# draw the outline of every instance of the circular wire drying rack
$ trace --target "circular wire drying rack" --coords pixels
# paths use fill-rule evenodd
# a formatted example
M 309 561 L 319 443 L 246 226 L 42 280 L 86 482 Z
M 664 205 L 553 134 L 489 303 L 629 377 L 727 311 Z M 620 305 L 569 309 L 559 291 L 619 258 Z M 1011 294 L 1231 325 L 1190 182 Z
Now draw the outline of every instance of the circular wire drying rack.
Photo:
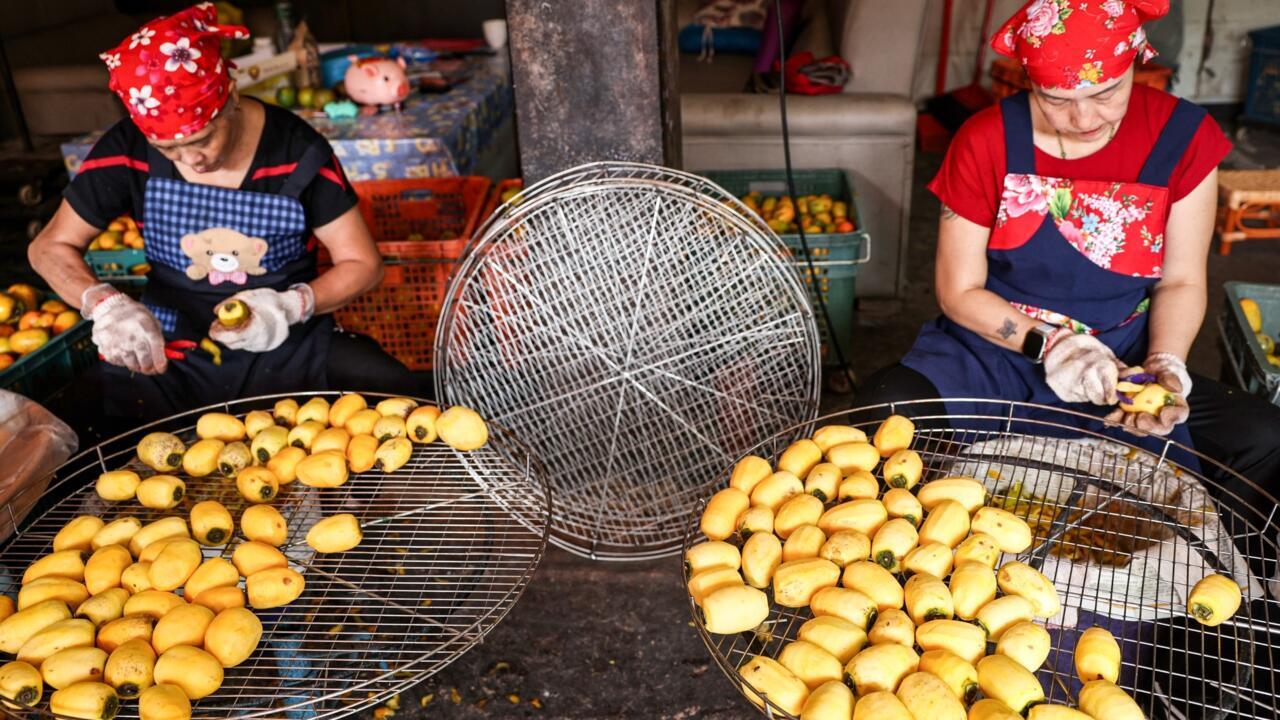
M 344 717 L 379 704 L 440 670 L 480 642 L 517 602 L 544 552 L 551 502 L 541 464 L 508 430 L 489 422 L 489 444 L 465 454 L 440 443 L 414 445 L 410 462 L 391 475 L 374 470 L 354 476 L 342 487 L 320 490 L 296 482 L 283 486 L 273 505 L 289 523 L 289 538 L 281 549 L 307 582 L 302 596 L 286 607 L 254 611 L 265 627 L 259 646 L 246 662 L 227 670 L 220 690 L 192 704 L 194 718 L 262 717 L 310 720 Z M 118 436 L 77 455 L 53 473 L 48 486 L 38 485 L 0 507 L 0 562 L 13 592 L 25 566 L 49 552 L 56 531 L 78 514 L 98 515 L 107 521 L 130 514 L 146 523 L 174 513 L 185 517 L 194 502 L 218 499 L 237 519 L 246 505 L 233 482 L 216 474 L 200 479 L 180 475 L 188 489 L 181 505 L 168 511 L 146 509 L 137 503 L 109 503 L 98 498 L 93 485 L 99 473 L 126 467 L 151 474 L 135 457 L 136 443 L 148 432 L 167 430 L 190 442 L 198 415 L 212 411 L 238 414 L 271 407 L 280 398 L 338 397 L 338 393 L 298 393 L 239 400 L 177 415 Z M 360 518 L 364 541 L 350 552 L 316 555 L 304 541 L 305 533 L 321 516 L 350 512 Z M 205 557 L 229 557 L 241 537 L 238 533 L 225 547 L 203 547 Z M 5 709 L 9 717 L 54 717 L 45 709 Z M 137 702 L 126 702 L 117 717 L 136 718 Z
M 621 164 L 587 166 L 544 181 L 496 214 L 457 270 L 445 298 L 435 344 L 437 394 L 446 401 L 464 404 L 513 429 L 544 462 L 555 499 L 550 542 L 573 553 L 594 559 L 638 560 L 678 553 L 688 512 L 720 469 L 760 439 L 816 415 L 819 392 L 819 340 L 807 296 L 781 242 L 764 227 L 727 206 L 732 197 L 704 179 L 651 166 Z
M 484 237 L 492 226 L 500 222 L 523 203 L 547 193 L 577 185 L 585 182 L 617 180 L 651 180 L 678 185 L 726 204 L 766 233 L 772 232 L 756 212 L 750 210 L 740 199 L 705 177 L 680 170 L 642 163 L 623 161 L 600 161 L 573 167 L 547 177 L 522 189 L 511 199 L 500 204 L 490 216 L 484 219 L 481 225 L 468 242 L 468 248 L 472 247 L 477 239 Z
M 774 436 L 749 452 L 773 461 L 792 441 L 809 435 L 809 427 L 846 423 L 872 433 L 886 415 L 898 411 L 917 423 L 912 447 L 925 461 L 921 484 L 946 475 L 968 475 L 982 481 L 1001 505 L 1029 521 L 1036 536 L 1031 548 L 1015 558 L 1037 567 L 1055 583 L 1065 611 L 1047 622 L 1053 644 L 1048 659 L 1037 674 L 1050 702 L 1073 705 L 1080 686 L 1071 657 L 1079 635 L 1092 624 L 1104 625 L 1116 636 L 1124 655 L 1118 684 L 1136 699 L 1149 720 L 1275 719 L 1280 716 L 1280 612 L 1274 579 L 1280 548 L 1276 543 L 1276 500 L 1260 487 L 1214 460 L 1174 442 L 1162 440 L 1156 454 L 1102 433 L 1099 418 L 1050 407 L 993 400 L 926 401 L 864 407 L 826 416 Z M 766 632 L 714 636 L 705 630 L 700 609 L 687 597 L 695 626 L 717 665 L 746 698 L 738 668 L 755 654 L 775 658 L 812 615 L 808 608 L 790 609 L 771 603 Z M 1203 627 L 1185 612 L 1191 587 L 1211 571 L 1231 577 L 1243 586 L 1243 602 L 1236 616 L 1217 627 Z M 698 520 L 705 501 L 687 519 L 683 550 L 702 540 Z M 761 711 L 770 718 L 794 717 L 767 699 Z M 1174 455 L 1200 463 L 1203 472 L 1194 472 L 1171 461 Z M 726 486 L 730 472 L 725 471 L 714 487 Z M 1159 569 L 1156 577 L 1133 578 Z M 947 413 L 958 404 L 963 413 Z

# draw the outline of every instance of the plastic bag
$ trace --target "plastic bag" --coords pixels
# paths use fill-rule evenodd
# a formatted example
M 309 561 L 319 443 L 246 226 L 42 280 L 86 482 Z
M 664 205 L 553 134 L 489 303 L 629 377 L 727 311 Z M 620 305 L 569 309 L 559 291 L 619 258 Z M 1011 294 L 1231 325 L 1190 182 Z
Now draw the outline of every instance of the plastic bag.
M 14 532 L 15 526 L 32 508 L 48 486 L 54 470 L 68 460 L 78 449 L 78 438 L 70 427 L 38 403 L 16 393 L 0 390 L 0 460 L 0 508 L 9 507 L 0 516 L 0 542 L 6 539 Z

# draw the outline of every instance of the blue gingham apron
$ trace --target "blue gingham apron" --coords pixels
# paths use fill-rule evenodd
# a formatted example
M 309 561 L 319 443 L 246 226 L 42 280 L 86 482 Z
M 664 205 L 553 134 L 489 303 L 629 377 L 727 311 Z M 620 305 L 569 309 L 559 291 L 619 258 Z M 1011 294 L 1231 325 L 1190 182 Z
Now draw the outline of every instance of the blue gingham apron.
M 315 247 L 308 244 L 310 233 L 299 197 L 329 157 L 328 146 L 318 145 L 307 149 L 277 195 L 188 183 L 179 176 L 173 163 L 149 147 L 150 176 L 146 184 L 143 222 L 150 273 L 142 300 L 160 322 L 167 342 L 175 340 L 198 341 L 208 335 L 216 304 L 240 291 L 256 288 L 284 289 L 317 277 Z M 153 418 L 232 399 L 263 394 L 325 389 L 329 340 L 335 324 L 327 314 L 291 327 L 287 341 L 271 352 L 256 353 L 223 349 L 221 365 L 215 365 L 210 356 L 198 350 L 188 352 L 184 360 L 171 360 L 164 375 L 145 376 L 114 366 L 105 367 L 108 412 L 113 415 Z M 217 229 L 217 245 L 192 238 L 214 237 L 208 230 Z

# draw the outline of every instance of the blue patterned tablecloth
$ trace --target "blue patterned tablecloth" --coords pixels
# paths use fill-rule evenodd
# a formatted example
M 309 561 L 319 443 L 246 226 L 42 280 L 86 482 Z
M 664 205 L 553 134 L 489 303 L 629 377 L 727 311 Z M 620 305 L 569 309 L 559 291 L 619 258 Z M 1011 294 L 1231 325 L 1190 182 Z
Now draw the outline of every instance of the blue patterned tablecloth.
M 400 112 L 386 111 L 374 116 L 362 116 L 352 119 L 308 118 L 308 122 L 330 141 L 348 176 L 353 180 L 456 176 L 473 173 L 480 154 L 494 138 L 495 132 L 512 112 L 513 102 L 509 67 L 504 55 L 468 58 L 468 78 L 447 92 L 436 94 L 417 94 L 407 101 Z M 63 144 L 61 148 L 69 174 L 73 176 L 100 135 L 100 131 Z

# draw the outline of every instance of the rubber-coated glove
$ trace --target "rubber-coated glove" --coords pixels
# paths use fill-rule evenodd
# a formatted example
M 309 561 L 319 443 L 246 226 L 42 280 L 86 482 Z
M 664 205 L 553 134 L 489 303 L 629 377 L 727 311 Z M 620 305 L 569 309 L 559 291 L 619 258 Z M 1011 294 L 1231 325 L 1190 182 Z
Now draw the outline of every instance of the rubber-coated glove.
M 301 323 L 310 319 L 314 310 L 314 294 L 308 284 L 297 284 L 284 291 L 278 291 L 268 288 L 259 288 L 240 292 L 223 302 L 239 300 L 249 309 L 249 319 L 235 328 L 227 328 L 216 319 L 211 326 L 208 337 L 230 349 L 254 352 L 267 352 L 277 348 L 287 339 L 291 325 Z
M 1051 345 L 1044 359 L 1046 382 L 1060 399 L 1069 403 L 1080 403 L 1087 402 L 1100 405 L 1112 405 L 1117 401 L 1116 393 L 1119 371 L 1117 359 L 1111 349 L 1090 334 L 1072 334 Z
M 108 284 L 102 283 L 88 287 L 81 295 L 81 313 L 84 318 L 93 322 L 92 339 L 106 362 L 148 375 L 164 373 L 167 368 L 165 342 L 160 324 L 151 312 L 144 306 Z
M 1189 417 L 1189 406 L 1184 397 L 1190 392 L 1192 383 L 1184 361 L 1170 353 L 1153 353 L 1144 361 L 1143 368 L 1147 373 L 1155 376 L 1158 383 L 1167 390 L 1175 393 L 1175 403 L 1161 409 L 1158 415 L 1152 415 L 1144 412 L 1130 413 L 1118 408 L 1107 415 L 1106 419 L 1132 431 L 1136 430 L 1151 435 L 1166 436 L 1179 424 L 1186 422 Z

